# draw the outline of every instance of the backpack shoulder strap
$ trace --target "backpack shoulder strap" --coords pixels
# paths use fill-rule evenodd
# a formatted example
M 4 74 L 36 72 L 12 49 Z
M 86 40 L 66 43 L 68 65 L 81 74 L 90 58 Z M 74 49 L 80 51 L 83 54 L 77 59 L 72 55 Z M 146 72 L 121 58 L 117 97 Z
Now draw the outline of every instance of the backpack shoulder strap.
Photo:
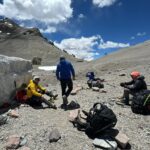
M 145 106 L 150 99 L 150 94 L 149 94 L 144 102 L 143 106 Z

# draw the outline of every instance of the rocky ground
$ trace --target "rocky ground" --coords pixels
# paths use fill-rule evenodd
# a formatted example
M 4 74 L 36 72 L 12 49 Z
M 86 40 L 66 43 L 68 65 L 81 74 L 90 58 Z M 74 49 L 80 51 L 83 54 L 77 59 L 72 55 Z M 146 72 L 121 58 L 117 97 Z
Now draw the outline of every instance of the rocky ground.
M 57 49 L 42 38 L 34 34 L 26 34 L 26 32 L 21 32 L 17 30 L 17 35 L 6 37 L 0 41 L 0 53 L 9 56 L 17 56 L 32 60 L 33 56 L 42 56 L 43 64 L 48 65 L 55 65 L 62 53 L 64 55 L 74 63 L 76 74 L 76 79 L 74 82 L 74 86 L 79 84 L 84 88 L 75 95 L 69 96 L 69 101 L 73 100 L 78 102 L 82 109 L 89 110 L 95 102 L 102 102 L 109 106 L 116 114 L 118 121 L 115 128 L 124 133 L 130 138 L 131 150 L 148 150 L 150 146 L 149 137 L 150 139 L 150 116 L 137 115 L 132 112 L 130 106 L 121 106 L 116 104 L 117 97 L 122 95 L 123 89 L 119 85 L 120 82 L 131 80 L 129 75 L 131 71 L 136 70 L 140 71 L 146 78 L 147 83 L 150 85 L 150 61 L 150 53 L 149 49 L 150 45 L 150 41 L 131 47 L 109 55 L 101 59 L 91 62 L 80 62 L 72 56 L 69 55 Z M 26 146 L 33 150 L 81 150 L 97 150 L 100 148 L 95 148 L 92 144 L 93 140 L 87 137 L 84 133 L 77 130 L 68 120 L 69 111 L 65 111 L 59 108 L 57 110 L 49 109 L 34 109 L 30 107 L 19 107 L 19 118 L 13 118 L 9 117 L 8 123 L 0 126 L 0 150 L 4 150 L 6 145 L 7 137 L 10 135 L 17 134 L 21 136 L 25 136 L 27 140 Z M 57 91 L 59 95 L 55 103 L 59 107 L 62 102 L 60 86 L 59 82 L 57 81 L 54 72 L 38 71 L 36 66 L 33 68 L 33 74 L 37 74 L 42 77 L 41 84 L 49 89 Z M 88 71 L 94 71 L 98 77 L 105 79 L 104 85 L 104 89 L 108 93 L 95 92 L 87 88 L 85 73 Z M 55 143 L 49 143 L 49 133 L 54 128 L 58 129 L 61 135 L 61 139 Z M 121 74 L 125 74 L 125 76 L 118 76 Z M 4 32 L 5 35 L 8 32 Z
M 0 126 L 0 149 L 5 149 L 6 142 L 6 138 L 10 135 L 17 134 L 21 136 L 26 136 L 27 140 L 27 146 L 32 150 L 46 150 L 50 149 L 57 150 L 57 149 L 64 150 L 64 149 L 69 150 L 96 150 L 100 149 L 92 145 L 92 139 L 88 138 L 85 133 L 77 130 L 68 120 L 69 111 L 64 111 L 63 109 L 59 108 L 55 110 L 47 108 L 48 109 L 34 109 L 30 107 L 19 107 L 19 118 L 10 118 L 7 124 Z M 114 71 L 110 71 L 109 66 L 107 66 L 107 69 L 102 71 L 98 71 L 96 75 L 101 78 L 105 79 L 104 86 L 107 93 L 95 92 L 87 88 L 86 82 L 86 78 L 84 77 L 81 78 L 81 74 L 78 74 L 76 79 L 74 83 L 75 86 L 80 84 L 84 88 L 76 94 L 78 95 L 70 95 L 69 101 L 73 100 L 78 102 L 80 104 L 81 108 L 87 110 L 92 107 L 93 103 L 98 102 L 103 102 L 108 106 L 114 111 L 116 115 L 118 120 L 117 125 L 114 127 L 127 135 L 130 139 L 131 149 L 136 150 L 148 150 L 150 146 L 150 140 L 149 142 L 150 134 L 150 116 L 137 115 L 132 112 L 130 106 L 121 106 L 116 104 L 117 97 L 122 95 L 123 89 L 119 86 L 119 82 L 131 80 L 129 74 L 132 70 L 139 70 L 146 77 L 146 81 L 150 82 L 149 72 L 150 73 L 149 67 L 149 63 L 143 67 L 143 65 L 139 65 L 133 68 L 132 67 L 128 68 L 117 69 L 117 67 Z M 61 105 L 62 101 L 61 95 L 60 86 L 59 82 L 55 78 L 55 74 L 50 72 L 38 71 L 35 69 L 33 74 L 39 74 L 42 78 L 41 83 L 48 88 L 52 89 L 57 91 L 59 95 L 55 102 L 58 107 Z M 58 129 L 61 135 L 61 139 L 55 143 L 49 143 L 49 139 L 48 139 L 50 131 L 55 128 Z M 118 76 L 121 74 L 125 74 L 125 76 Z

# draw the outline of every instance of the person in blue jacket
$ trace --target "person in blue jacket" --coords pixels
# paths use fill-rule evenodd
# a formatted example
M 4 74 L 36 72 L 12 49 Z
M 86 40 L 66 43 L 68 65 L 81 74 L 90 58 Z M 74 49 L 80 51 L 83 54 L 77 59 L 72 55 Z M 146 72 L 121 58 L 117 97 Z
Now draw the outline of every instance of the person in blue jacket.
M 60 59 L 60 61 L 57 66 L 56 72 L 56 76 L 59 81 L 60 81 L 61 84 L 62 96 L 64 109 L 66 107 L 68 103 L 68 99 L 67 98 L 70 94 L 73 88 L 73 84 L 72 79 L 75 80 L 75 72 L 72 64 L 70 63 L 72 62 L 67 61 L 64 56 L 61 56 Z

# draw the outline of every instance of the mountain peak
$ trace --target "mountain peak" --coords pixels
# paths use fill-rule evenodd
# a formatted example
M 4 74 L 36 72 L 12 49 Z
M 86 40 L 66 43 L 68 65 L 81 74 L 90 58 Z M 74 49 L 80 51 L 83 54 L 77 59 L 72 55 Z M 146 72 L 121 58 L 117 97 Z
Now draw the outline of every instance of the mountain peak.
M 77 61 L 78 59 L 74 57 L 76 56 L 70 55 L 64 51 L 56 47 L 52 41 L 50 41 L 41 34 L 39 29 L 37 28 L 25 28 L 20 26 L 12 20 L 8 18 L 7 18 L 0 20 L 0 53 L 4 55 L 10 56 L 14 56 L 32 60 L 35 56 L 38 57 L 42 58 L 42 62 L 45 64 L 50 64 L 54 65 L 58 60 L 61 55 L 63 55 L 67 58 L 71 59 L 73 61 Z

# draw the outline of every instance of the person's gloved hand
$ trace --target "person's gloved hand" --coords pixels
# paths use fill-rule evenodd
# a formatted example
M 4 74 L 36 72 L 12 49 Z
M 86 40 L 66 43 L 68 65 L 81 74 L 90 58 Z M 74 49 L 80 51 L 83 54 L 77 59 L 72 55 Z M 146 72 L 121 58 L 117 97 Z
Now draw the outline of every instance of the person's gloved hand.
M 119 86 L 124 87 L 125 85 L 125 83 L 123 82 L 119 84 L 121 85 Z
M 125 83 L 124 88 L 130 89 L 130 85 L 126 85 Z
M 43 90 L 42 89 L 41 94 L 45 94 L 46 92 L 47 91 Z

